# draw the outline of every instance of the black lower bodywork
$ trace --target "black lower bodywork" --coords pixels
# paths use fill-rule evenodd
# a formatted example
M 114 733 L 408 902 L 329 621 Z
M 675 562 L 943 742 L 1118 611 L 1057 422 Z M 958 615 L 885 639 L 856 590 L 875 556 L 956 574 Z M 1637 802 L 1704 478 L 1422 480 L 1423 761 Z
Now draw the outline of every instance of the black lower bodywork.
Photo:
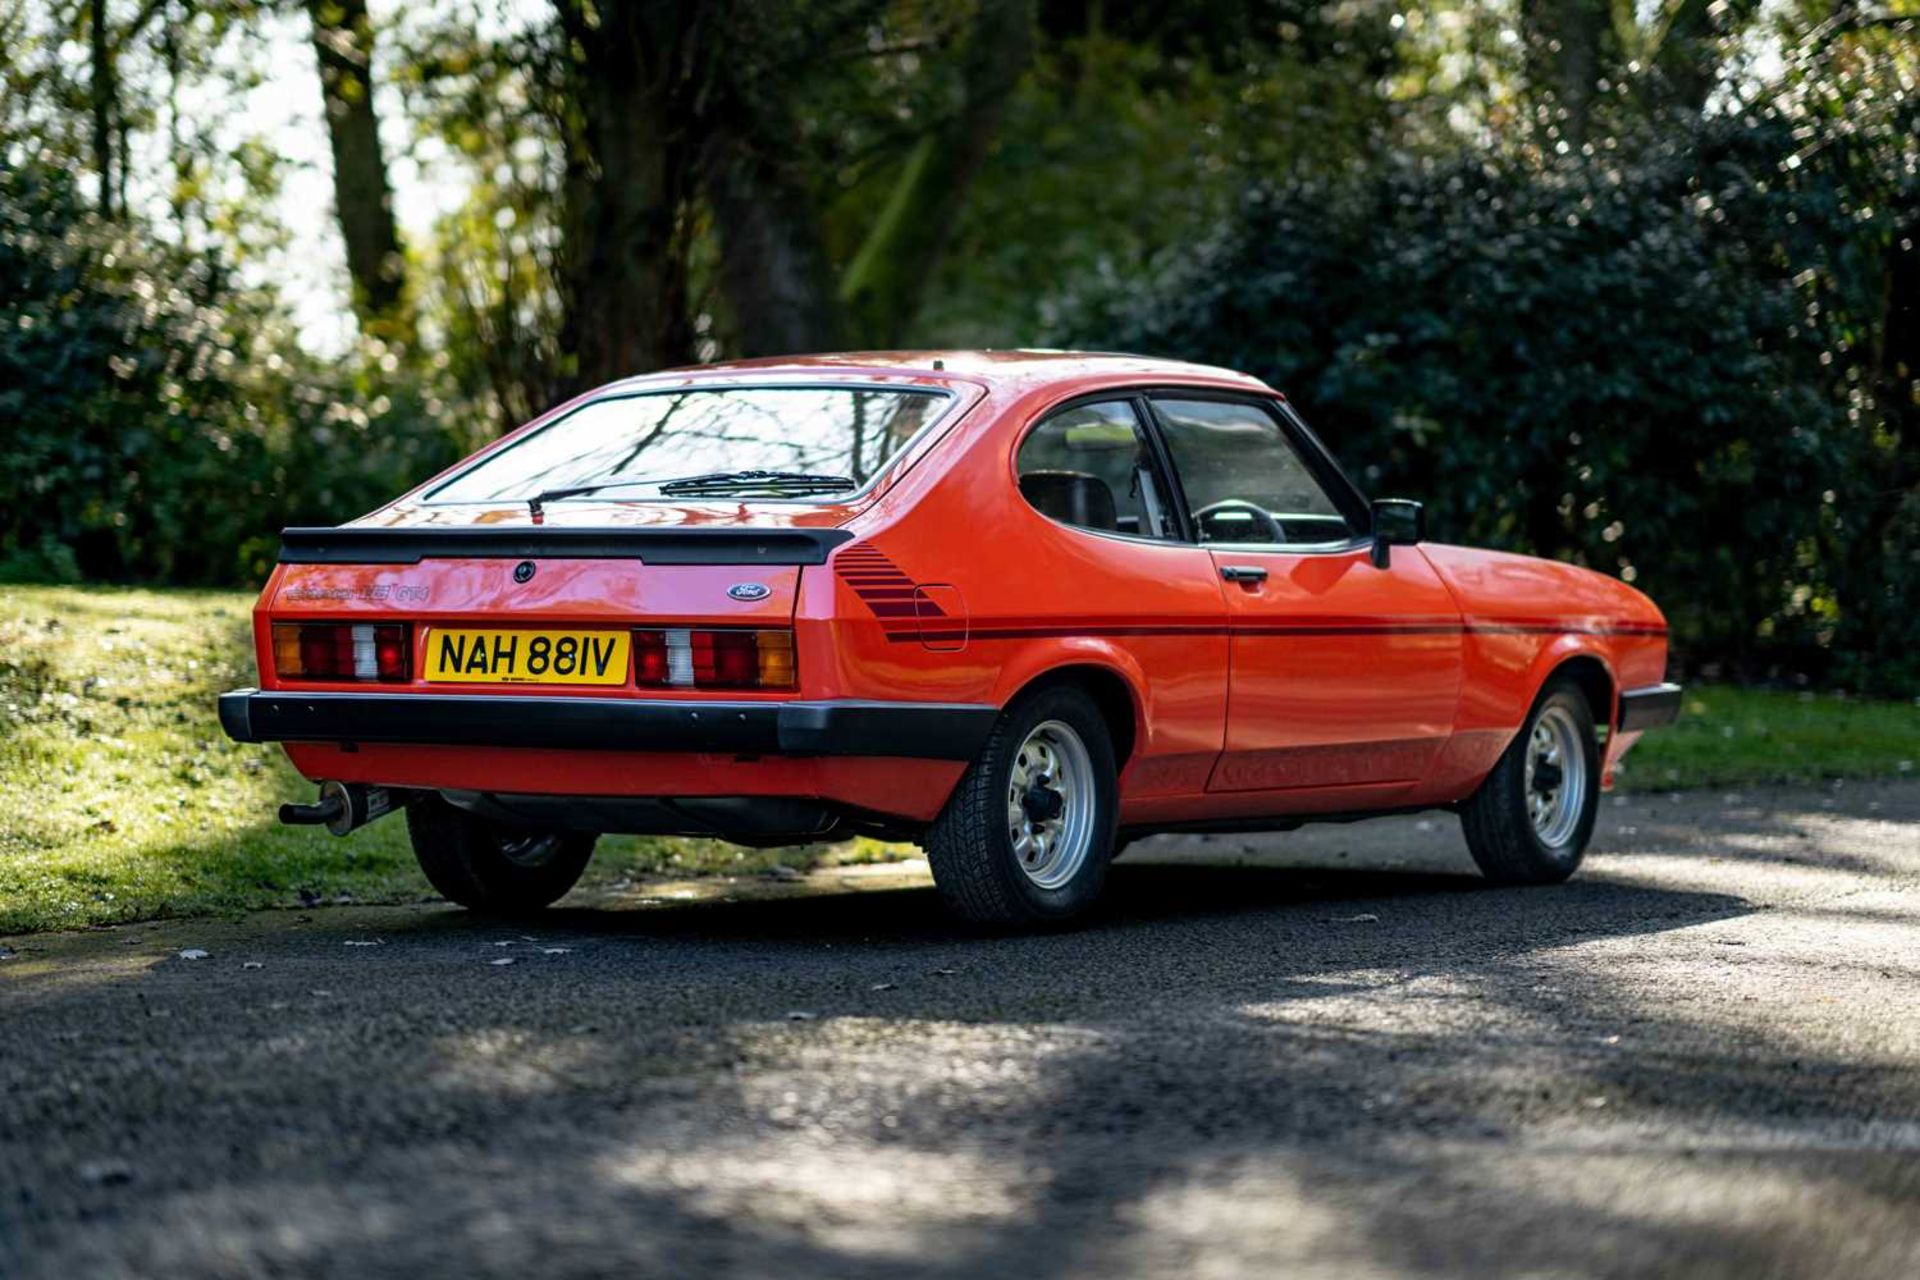
M 606 698 L 389 693 L 263 691 L 243 688 L 220 696 L 221 727 L 236 741 L 443 745 L 815 756 L 865 756 L 965 761 L 975 757 L 999 713 L 992 705 L 844 700 L 810 701 L 677 701 Z
M 752 847 L 774 847 L 839 840 L 854 834 L 873 834 L 888 838 L 911 839 L 918 830 L 886 817 L 826 801 L 800 797 L 756 796 L 652 797 L 545 795 L 446 790 L 439 793 L 450 804 L 507 827 L 534 830 L 709 837 Z
M 1672 683 L 1663 684 L 1622 691 L 1620 698 L 1620 732 L 1641 731 L 1671 724 L 1678 716 L 1682 698 L 1682 686 Z
M 227 735 L 241 742 L 445 745 L 633 751 L 715 752 L 739 755 L 852 756 L 970 761 L 977 756 L 1000 711 L 990 704 L 881 702 L 856 700 L 728 702 L 451 694 L 263 691 L 243 688 L 220 696 L 219 715 Z M 890 818 L 807 797 L 624 797 L 561 796 L 449 790 L 444 799 L 479 816 L 517 827 L 717 837 L 748 845 L 778 845 L 839 838 L 856 830 L 910 839 L 915 833 Z M 1635 732 L 1670 724 L 1678 715 L 1682 691 L 1676 684 L 1625 690 L 1620 696 L 1620 732 Z M 1128 839 L 1163 830 L 1288 830 L 1307 822 L 1350 821 L 1391 811 L 1290 816 L 1263 822 L 1243 818 L 1127 830 Z

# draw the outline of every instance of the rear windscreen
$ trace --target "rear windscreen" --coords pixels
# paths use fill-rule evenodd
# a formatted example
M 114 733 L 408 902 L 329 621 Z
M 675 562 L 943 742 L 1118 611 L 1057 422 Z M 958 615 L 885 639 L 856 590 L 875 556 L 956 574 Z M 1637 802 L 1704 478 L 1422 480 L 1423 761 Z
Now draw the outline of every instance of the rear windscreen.
M 429 501 L 444 503 L 520 501 L 557 490 L 590 485 L 616 500 L 696 496 L 724 489 L 726 496 L 837 500 L 862 487 L 944 409 L 949 397 L 942 393 L 860 387 L 702 388 L 617 396 L 591 401 L 475 464 L 428 494 Z

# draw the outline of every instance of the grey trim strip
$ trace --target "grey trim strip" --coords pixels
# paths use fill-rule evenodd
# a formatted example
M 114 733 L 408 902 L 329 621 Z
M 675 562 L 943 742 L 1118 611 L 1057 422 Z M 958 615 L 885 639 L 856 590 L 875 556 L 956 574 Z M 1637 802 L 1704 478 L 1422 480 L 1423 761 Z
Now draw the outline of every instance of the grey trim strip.
M 1677 719 L 1682 699 L 1682 686 L 1672 683 L 1663 683 L 1659 685 L 1624 691 L 1620 696 L 1620 731 L 1625 732 L 1639 731 L 1671 724 Z
M 803 702 L 679 701 L 608 698 L 436 694 L 260 691 L 248 688 L 220 695 L 218 715 L 228 736 L 240 742 L 334 742 L 521 747 L 637 751 L 713 751 L 730 753 L 972 760 L 1000 714 L 993 705 L 844 700 Z

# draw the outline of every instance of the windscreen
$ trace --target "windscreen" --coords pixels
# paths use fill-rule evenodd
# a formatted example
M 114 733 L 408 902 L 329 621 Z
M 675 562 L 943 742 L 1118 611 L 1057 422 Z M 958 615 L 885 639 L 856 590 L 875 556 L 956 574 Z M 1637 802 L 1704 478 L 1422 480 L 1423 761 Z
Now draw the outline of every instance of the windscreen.
M 613 500 L 714 496 L 832 499 L 861 487 L 944 408 L 948 397 L 939 393 L 865 387 L 794 387 L 698 389 L 608 397 L 590 402 L 485 459 L 432 492 L 428 500 L 443 503 L 520 501 L 582 486 Z

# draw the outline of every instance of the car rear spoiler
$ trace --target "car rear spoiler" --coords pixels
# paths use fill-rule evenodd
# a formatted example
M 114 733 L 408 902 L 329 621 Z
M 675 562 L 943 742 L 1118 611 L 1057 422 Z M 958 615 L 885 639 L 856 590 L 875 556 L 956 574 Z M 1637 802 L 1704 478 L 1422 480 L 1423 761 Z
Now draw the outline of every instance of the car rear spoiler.
M 824 563 L 829 553 L 854 535 L 841 529 L 683 526 L 602 528 L 533 526 L 409 527 L 349 526 L 341 527 L 291 527 L 281 531 L 280 564 L 413 564 L 425 559 L 629 559 L 657 565 L 815 565 Z

